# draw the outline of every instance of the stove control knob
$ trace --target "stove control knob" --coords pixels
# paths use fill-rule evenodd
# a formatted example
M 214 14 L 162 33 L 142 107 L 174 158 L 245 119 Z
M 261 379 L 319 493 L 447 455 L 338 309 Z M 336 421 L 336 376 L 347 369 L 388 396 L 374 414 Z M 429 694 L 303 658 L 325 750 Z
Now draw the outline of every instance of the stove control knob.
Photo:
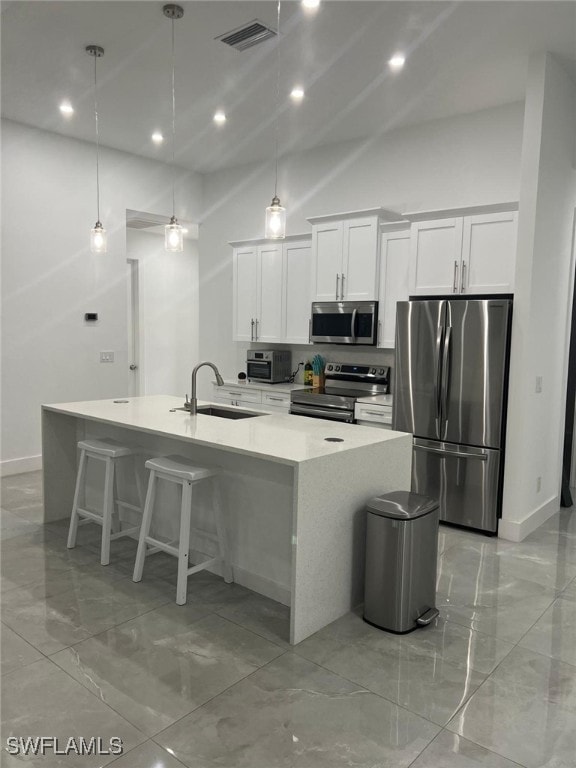
M 374 368 L 372 368 L 370 372 L 372 373 L 370 374 L 376 374 L 376 369 Z
M 384 375 L 385 372 L 384 369 L 381 369 L 378 371 L 379 375 Z
M 328 365 L 327 368 L 328 372 L 329 371 L 333 370 L 333 366 L 332 365 Z
M 335 369 L 338 373 L 341 369 L 341 368 L 338 364 L 338 367 L 337 365 Z

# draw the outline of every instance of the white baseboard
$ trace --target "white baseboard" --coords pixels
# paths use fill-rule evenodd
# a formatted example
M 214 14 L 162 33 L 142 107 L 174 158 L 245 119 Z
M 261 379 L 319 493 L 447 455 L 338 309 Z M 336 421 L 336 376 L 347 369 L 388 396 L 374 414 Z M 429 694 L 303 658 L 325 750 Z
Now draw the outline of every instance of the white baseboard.
M 557 494 L 549 499 L 521 520 L 514 520 L 510 521 L 503 518 L 499 521 L 498 537 L 507 540 L 515 542 L 520 542 L 539 527 L 554 514 L 560 509 L 560 499 Z
M 234 581 L 239 584 L 286 606 L 290 606 L 291 599 L 290 589 L 266 578 L 234 566 Z
M 234 582 L 284 605 L 290 606 L 291 598 L 290 588 L 284 586 L 277 582 L 257 574 L 251 572 L 233 564 Z M 192 563 L 200 562 L 207 557 L 206 553 L 202 553 L 193 549 L 190 553 Z M 207 570 L 219 576 L 222 576 L 219 564 L 207 567 Z
M 21 458 L 1 461 L 0 462 L 0 477 L 15 475 L 42 469 L 42 456 L 40 455 Z

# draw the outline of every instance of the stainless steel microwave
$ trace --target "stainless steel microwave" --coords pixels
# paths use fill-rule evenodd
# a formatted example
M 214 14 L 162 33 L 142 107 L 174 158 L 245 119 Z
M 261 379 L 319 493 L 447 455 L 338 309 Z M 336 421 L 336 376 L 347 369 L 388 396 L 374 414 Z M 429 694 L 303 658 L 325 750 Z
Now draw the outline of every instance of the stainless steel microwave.
M 378 317 L 378 301 L 369 302 L 314 302 L 312 306 L 311 329 L 311 342 L 316 343 L 350 344 L 363 345 L 376 345 L 377 341 Z

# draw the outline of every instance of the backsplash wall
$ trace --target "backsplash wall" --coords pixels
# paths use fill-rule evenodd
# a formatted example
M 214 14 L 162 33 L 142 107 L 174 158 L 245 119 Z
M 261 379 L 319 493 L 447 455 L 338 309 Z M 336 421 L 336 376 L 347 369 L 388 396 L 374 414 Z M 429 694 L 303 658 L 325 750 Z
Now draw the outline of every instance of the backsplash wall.
M 319 354 L 328 362 L 346 362 L 362 364 L 374 363 L 380 365 L 394 367 L 394 350 L 350 345 L 333 345 L 327 344 L 299 345 L 248 343 L 237 342 L 236 347 L 236 371 L 226 371 L 226 376 L 233 378 L 241 371 L 246 372 L 246 353 L 248 349 L 278 349 L 283 350 L 290 349 L 292 353 L 292 370 L 295 370 L 299 362 L 311 361 L 315 354 Z M 298 383 L 303 382 L 303 366 L 294 380 Z

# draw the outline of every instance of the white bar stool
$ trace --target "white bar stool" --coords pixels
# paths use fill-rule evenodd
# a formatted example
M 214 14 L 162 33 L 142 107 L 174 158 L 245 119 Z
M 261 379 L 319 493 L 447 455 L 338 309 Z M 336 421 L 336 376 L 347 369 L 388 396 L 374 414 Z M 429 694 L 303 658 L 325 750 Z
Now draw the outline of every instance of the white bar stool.
M 116 491 L 116 476 L 115 469 L 117 460 L 135 454 L 134 450 L 109 438 L 89 439 L 78 442 L 78 447 L 81 451 L 79 463 L 67 544 L 67 548 L 75 548 L 78 527 L 92 522 L 102 526 L 101 553 L 101 565 L 108 565 L 110 558 L 110 541 L 139 532 L 140 525 L 122 531 L 118 507 L 124 507 L 141 513 L 143 508 L 118 499 Z M 105 462 L 104 502 L 101 515 L 80 505 L 80 498 L 84 486 L 88 458 Z M 142 495 L 139 474 L 135 471 L 138 496 L 141 502 Z
M 169 456 L 150 459 L 144 464 L 150 471 L 148 486 L 133 577 L 133 582 L 138 582 L 142 579 L 145 556 L 162 550 L 178 558 L 178 569 L 176 603 L 183 606 L 186 602 L 188 576 L 205 569 L 211 565 L 221 563 L 225 583 L 232 583 L 233 576 L 222 513 L 218 480 L 218 471 L 193 465 L 188 459 L 180 456 Z M 157 479 L 162 479 L 182 486 L 179 537 L 178 541 L 164 542 L 150 536 L 149 532 L 152 518 L 156 488 Z M 191 527 L 192 493 L 193 486 L 212 477 L 213 487 L 213 505 L 216 533 L 211 533 Z M 218 555 L 208 559 L 193 567 L 189 567 L 190 531 L 217 542 L 218 546 Z

